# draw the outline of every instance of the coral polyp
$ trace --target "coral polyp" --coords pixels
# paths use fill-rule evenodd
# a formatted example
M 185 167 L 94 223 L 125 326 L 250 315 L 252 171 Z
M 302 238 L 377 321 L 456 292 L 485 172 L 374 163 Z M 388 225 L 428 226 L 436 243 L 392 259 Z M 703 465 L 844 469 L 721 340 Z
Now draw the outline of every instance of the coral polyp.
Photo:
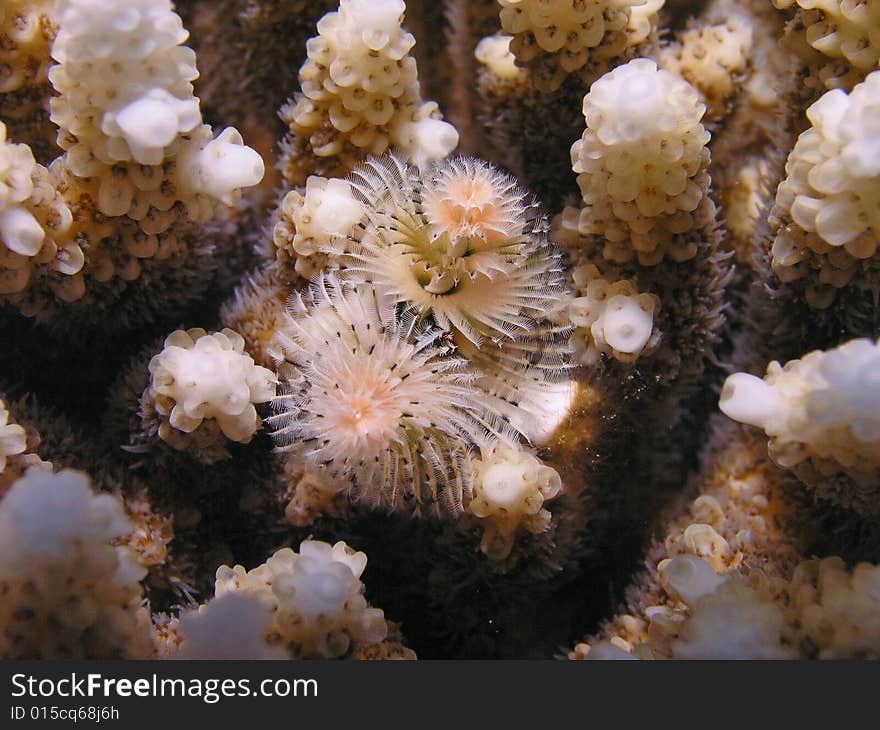
M 0 9 L 0 590 L 0 658 L 306 659 L 537 658 L 609 659 L 878 658 L 880 515 L 880 81 L 877 0 L 441 0 L 6 0 Z
M 359 579 L 368 559 L 363 553 L 355 552 L 342 541 L 332 546 L 323 542 L 308 540 L 300 544 L 298 554 L 289 548 L 278 551 L 263 564 L 249 572 L 239 565 L 232 568 L 224 565 L 217 569 L 215 598 L 191 613 L 183 615 L 179 624 L 180 658 L 225 658 L 217 649 L 216 639 L 206 631 L 213 625 L 222 636 L 231 628 L 238 641 L 229 643 L 228 653 L 244 658 L 337 658 L 349 652 L 352 644 L 371 645 L 384 641 L 389 633 L 382 611 L 368 606 L 363 594 L 364 586 Z M 250 619 L 244 624 L 239 623 L 240 616 Z
M 179 330 L 166 337 L 163 350 L 151 359 L 148 367 L 151 377 L 149 386 L 142 395 L 140 409 L 148 431 L 154 418 L 158 425 L 156 435 L 175 449 L 194 451 L 200 459 L 209 462 L 225 456 L 222 441 L 249 442 L 262 424 L 254 405 L 269 401 L 275 394 L 275 376 L 271 371 L 255 364 L 250 356 L 243 352 L 244 339 L 231 329 L 211 334 L 197 328 Z
M 837 291 L 851 282 L 862 288 L 876 288 L 878 240 L 880 236 L 880 150 L 877 146 L 875 125 L 880 111 L 880 73 L 874 72 L 848 94 L 839 89 L 828 91 L 805 112 L 813 126 L 800 135 L 786 162 L 786 177 L 778 187 L 772 214 L 779 224 L 779 231 L 772 245 L 772 265 L 782 281 L 803 280 L 806 284 L 806 297 L 812 306 L 823 308 L 829 306 Z

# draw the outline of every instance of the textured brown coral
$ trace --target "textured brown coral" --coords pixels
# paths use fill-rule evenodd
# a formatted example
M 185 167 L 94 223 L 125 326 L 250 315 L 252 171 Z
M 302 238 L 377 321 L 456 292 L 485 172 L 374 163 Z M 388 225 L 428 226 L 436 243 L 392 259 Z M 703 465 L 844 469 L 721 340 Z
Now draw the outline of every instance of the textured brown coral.
M 12 0 L 0 8 L 0 118 L 7 124 L 11 141 L 30 144 L 36 158 L 45 165 L 58 153 L 55 145 L 56 131 L 49 121 L 48 101 L 52 92 L 48 79 L 49 47 L 57 31 L 51 16 L 52 0 Z
M 544 92 L 554 91 L 568 75 L 586 72 L 589 79 L 590 65 L 620 57 L 628 48 L 639 44 L 650 34 L 656 21 L 656 11 L 662 6 L 662 2 L 597 2 L 593 0 L 499 0 L 502 7 L 500 14 L 502 30 L 512 36 L 511 49 L 520 64 L 528 68 L 535 87 Z
M 392 27 L 394 19 L 388 13 L 399 13 L 398 24 L 403 17 L 404 3 L 385 4 L 381 9 L 383 25 L 367 36 L 359 16 L 369 8 L 357 0 L 345 0 L 336 12 L 325 14 L 318 27 L 318 34 L 308 42 L 308 57 L 299 72 L 300 92 L 281 108 L 280 115 L 290 131 L 282 143 L 280 167 L 285 184 L 290 188 L 304 185 L 308 176 L 338 177 L 347 173 L 368 156 L 377 156 L 394 147 L 419 165 L 447 155 L 457 143 L 458 137 L 451 125 L 440 125 L 441 116 L 436 103 L 423 101 L 417 75 L 416 60 L 409 53 L 416 39 L 400 25 Z
M 67 162 L 43 167 L 56 152 L 38 147 L 45 131 L 46 65 L 30 64 L 24 87 L 0 99 L 12 146 L 25 141 L 37 155 L 30 173 L 40 200 L 16 199 L 43 226 L 45 208 L 61 195 L 72 214 L 70 243 L 84 252 L 86 295 L 67 303 L 49 286 L 74 299 L 76 275 L 53 271 L 51 260 L 31 261 L 29 284 L 0 315 L 14 347 L 0 350 L 0 384 L 14 393 L 35 393 L 71 418 L 76 428 L 19 399 L 8 400 L 8 453 L 0 485 L 40 459 L 89 470 L 99 491 L 120 496 L 133 529 L 115 544 L 135 553 L 153 620 L 153 641 L 164 658 L 186 649 L 177 614 L 198 603 L 212 605 L 213 574 L 219 564 L 257 566 L 280 547 L 312 538 L 355 545 L 371 556 L 364 578 L 367 598 L 404 627 L 406 643 L 390 621 L 386 640 L 357 646 L 345 658 L 378 659 L 422 657 L 547 657 L 586 634 L 573 656 L 595 658 L 735 656 L 874 657 L 877 651 L 875 583 L 880 533 L 875 525 L 876 479 L 856 494 L 851 483 L 804 461 L 793 475 L 774 467 L 759 436 L 712 417 L 724 374 L 837 346 L 845 337 L 878 335 L 873 269 L 855 287 L 845 282 L 828 308 L 810 311 L 798 282 L 780 282 L 772 269 L 770 208 L 807 106 L 831 85 L 853 86 L 860 78 L 846 52 L 822 56 L 812 45 L 840 12 L 865 13 L 868 3 L 779 10 L 760 0 L 669 1 L 665 6 L 574 2 L 410 1 L 402 21 L 417 43 L 392 22 L 392 37 L 406 41 L 389 73 L 369 59 L 332 70 L 315 21 L 337 5 L 329 0 L 182 0 L 177 5 L 199 56 L 200 79 L 193 79 L 207 121 L 234 121 L 277 172 L 210 222 L 201 203 L 163 187 L 176 176 L 175 150 L 151 172 L 113 163 L 96 173 L 72 151 L 84 140 L 63 136 Z M 397 144 L 394 117 L 402 111 L 439 124 L 435 98 L 462 135 L 462 150 L 504 165 L 556 220 L 553 236 L 566 255 L 548 264 L 582 299 L 599 277 L 613 294 L 651 308 L 650 340 L 637 356 L 597 344 L 597 356 L 573 369 L 555 347 L 567 340 L 570 322 L 522 323 L 533 336 L 514 354 L 494 335 L 478 346 L 456 332 L 441 332 L 435 344 L 481 369 L 480 386 L 495 386 L 506 415 L 557 403 L 542 378 L 555 367 L 576 383 L 576 395 L 537 429 L 519 412 L 527 434 L 492 480 L 461 496 L 459 518 L 441 520 L 430 498 L 418 509 L 390 514 L 350 495 L 350 484 L 326 480 L 304 457 L 279 460 L 266 433 L 225 447 L 231 458 L 204 465 L 193 451 L 169 449 L 158 435 L 165 415 L 139 402 L 149 383 L 146 361 L 161 348 L 159 337 L 178 328 L 234 329 L 257 364 L 274 370 L 279 350 L 275 337 L 290 302 L 321 271 L 355 282 L 365 219 L 348 226 L 315 226 L 315 192 L 349 174 L 369 154 Z M 604 257 L 606 229 L 578 231 L 583 194 L 571 169 L 570 145 L 584 132 L 583 98 L 602 78 L 637 57 L 654 60 L 708 107 L 700 128 L 713 134 L 692 165 L 702 207 L 677 240 L 620 204 L 612 214 L 641 228 L 645 255 Z M 386 82 L 400 72 L 404 89 L 359 89 L 378 103 L 348 131 L 356 89 L 345 82 L 372 68 Z M 462 233 L 487 211 L 474 199 L 456 209 L 454 234 L 437 249 L 460 252 Z M 603 35 L 588 49 L 582 24 L 568 34 L 559 30 L 586 8 L 602 11 Z M 517 31 L 505 10 L 564 9 L 560 23 L 545 24 L 537 12 Z M 48 65 L 50 22 L 21 49 Z M 492 370 L 513 360 L 540 365 L 541 377 Z M 397 189 L 394 175 L 359 193 L 377 201 Z M 456 464 L 472 460 L 489 471 L 492 453 L 477 443 Z M 347 2 L 382 17 L 382 6 L 397 18 L 400 2 Z M 445 162 L 473 183 L 483 162 Z M 664 97 L 656 115 L 695 108 Z M 3 60 L 21 58 L 5 38 L 0 45 L 0 85 Z M 159 204 L 142 218 L 130 214 L 148 199 Z M 87 642 L 86 653 L 105 657 L 108 647 Z M 35 0 L 16 0 L 11 7 L 46 8 Z M 420 195 L 408 198 L 421 212 L 432 204 Z M 589 204 L 597 209 L 611 200 L 603 190 Z M 652 150 L 637 148 L 635 161 L 651 160 Z M 568 297 L 561 287 L 540 301 Z M 812 563 L 803 555 L 842 556 Z M 392 120 L 381 98 L 392 99 Z
M 716 428 L 700 474 L 695 481 L 698 494 L 672 519 L 661 542 L 656 542 L 648 552 L 646 571 L 628 591 L 625 612 L 606 623 L 599 634 L 574 648 L 569 658 L 586 658 L 589 654 L 588 645 L 607 640 L 624 651 L 632 652 L 638 644 L 647 644 L 659 653 L 668 652 L 681 609 L 675 597 L 668 594 L 657 566 L 662 561 L 680 555 L 691 555 L 704 559 L 718 574 L 730 571 L 760 571 L 763 575 L 788 577 L 801 556 L 804 544 L 795 513 L 795 504 L 788 494 L 793 488 L 792 479 L 767 461 L 764 445 L 745 430 L 716 417 Z

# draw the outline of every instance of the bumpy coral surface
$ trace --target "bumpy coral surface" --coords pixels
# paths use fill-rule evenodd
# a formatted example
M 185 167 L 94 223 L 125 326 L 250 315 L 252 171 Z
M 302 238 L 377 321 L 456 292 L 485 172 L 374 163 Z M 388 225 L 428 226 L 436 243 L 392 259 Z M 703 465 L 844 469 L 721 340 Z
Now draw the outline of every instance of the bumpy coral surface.
M 878 582 L 880 578 L 880 567 L 861 562 L 850 571 L 839 557 L 820 560 L 807 561 L 798 566 L 793 576 L 791 590 L 792 610 L 800 627 L 821 658 L 877 658 L 880 651 L 880 623 L 878 619 Z
M 163 350 L 149 362 L 150 384 L 141 399 L 141 408 L 144 415 L 153 411 L 159 416 L 158 437 L 177 449 L 184 450 L 188 448 L 203 452 L 203 459 L 212 460 L 208 454 L 223 439 L 243 443 L 249 442 L 262 424 L 254 405 L 267 402 L 275 395 L 275 375 L 255 362 L 244 350 L 244 339 L 231 329 L 210 333 L 198 328 L 178 330 L 166 338 Z
M 582 138 L 571 147 L 572 160 L 585 205 L 580 214 L 578 229 L 582 234 L 600 234 L 607 239 L 604 255 L 611 260 L 624 262 L 636 255 L 642 264 L 657 263 L 667 254 L 676 261 L 688 260 L 695 254 L 695 243 L 680 237 L 711 216 L 712 204 L 707 194 L 709 154 L 706 145 L 710 136 L 701 123 L 705 108 L 696 91 L 686 82 L 647 59 L 636 59 L 603 76 L 584 98 L 583 110 L 587 126 Z
M 3 635 L 0 641 L 0 654 L 5 658 L 148 658 L 152 650 L 149 635 L 149 616 L 141 606 L 142 591 L 139 582 L 144 572 L 128 547 L 113 548 L 110 541 L 132 530 L 119 501 L 109 495 L 93 495 L 87 475 L 70 470 L 52 474 L 32 472 L 15 482 L 0 504 L 0 586 L 4 595 L 2 613 Z
M 873 72 L 849 94 L 841 90 L 829 91 L 807 109 L 806 115 L 813 125 L 799 137 L 786 163 L 786 179 L 779 185 L 772 214 L 782 225 L 772 247 L 772 265 L 783 281 L 806 280 L 808 302 L 821 308 L 831 303 L 835 292 L 853 281 L 863 287 L 877 287 L 877 250 L 880 243 L 880 149 L 877 145 L 877 121 L 880 117 L 880 72 Z
M 70 210 L 54 187 L 52 177 L 48 170 L 36 162 L 29 147 L 24 144 L 13 144 L 6 139 L 7 127 L 0 121 L 0 250 L 0 296 L 13 299 L 28 286 L 32 278 L 43 276 L 76 276 L 84 264 L 84 253 L 77 243 L 67 240 L 65 235 L 71 227 L 72 217 Z M 74 289 L 82 286 L 82 278 L 77 277 Z
M 639 292 L 635 284 L 630 280 L 609 281 L 593 263 L 574 268 L 573 277 L 578 295 L 568 302 L 564 314 L 575 328 L 572 337 L 575 356 L 582 365 L 595 364 L 603 352 L 623 362 L 632 362 L 656 349 L 661 336 L 654 322 L 654 315 L 661 305 L 657 295 Z
M 182 267 L 195 279 L 192 260 L 201 249 L 193 240 L 192 223 L 205 223 L 221 208 L 237 203 L 242 189 L 257 184 L 264 174 L 264 162 L 231 126 L 216 136 L 204 122 L 191 82 L 198 77 L 193 50 L 183 45 L 188 35 L 168 0 L 143 0 L 125 4 L 71 0 L 55 4 L 51 18 L 57 29 L 49 50 L 51 64 L 47 76 L 55 95 L 45 97 L 50 119 L 58 128 L 57 143 L 63 152 L 52 163 L 48 174 L 40 167 L 24 172 L 37 190 L 30 205 L 43 208 L 43 219 L 32 211 L 50 239 L 44 246 L 36 238 L 35 222 L 25 239 L 25 222 L 18 213 L 18 234 L 7 223 L 8 249 L 18 256 L 37 257 L 27 265 L 14 260 L 17 279 L 8 281 L 3 292 L 27 315 L 57 320 L 59 303 L 85 299 L 85 307 L 95 310 L 125 296 L 123 282 L 148 282 L 164 276 L 174 280 Z M 69 277 L 28 277 L 33 263 L 51 267 Z M 19 187 L 16 191 L 22 204 L 31 193 Z M 18 152 L 18 169 L 27 162 Z M 5 145 L 5 157 L 15 149 Z
M 387 659 L 560 656 L 596 659 L 877 658 L 880 470 L 878 211 L 880 88 L 876 0 L 708 0 L 704 3 L 612 0 L 216 0 L 10 0 L 0 7 L 0 590 L 0 655 L 19 658 Z
M 832 476 L 840 472 L 853 480 L 856 497 L 862 491 L 875 489 L 880 468 L 880 386 L 877 374 L 880 367 L 880 344 L 861 338 L 826 352 L 816 351 L 782 365 L 776 361 L 769 364 L 764 380 L 744 373 L 734 374 L 726 382 L 721 394 L 720 408 L 729 416 L 739 421 L 763 428 L 770 438 L 769 455 L 781 466 L 793 468 L 808 481 L 820 480 L 819 475 Z
M 52 0 L 9 0 L 0 10 L 0 116 L 13 131 L 13 139 L 26 138 L 35 150 L 35 156 L 42 162 L 46 162 L 54 144 L 55 132 L 46 115 L 45 102 L 49 90 L 48 71 L 50 64 L 49 49 L 57 28 L 52 18 Z
M 341 541 L 334 545 L 310 540 L 301 543 L 298 554 L 289 548 L 278 551 L 262 565 L 247 572 L 242 566 L 221 566 L 217 573 L 215 602 L 222 602 L 232 595 L 255 599 L 270 610 L 261 625 L 254 623 L 266 643 L 286 650 L 292 658 L 337 658 L 350 652 L 357 644 L 366 646 L 384 641 L 389 631 L 382 611 L 369 606 L 363 595 L 364 584 L 359 580 L 368 560 L 364 553 L 354 551 Z M 209 605 L 200 609 L 200 620 L 218 621 L 212 615 L 219 610 Z M 239 612 L 226 614 L 235 623 Z
M 752 39 L 752 28 L 740 18 L 734 16 L 724 23 L 689 28 L 678 37 L 677 42 L 665 48 L 660 60 L 663 67 L 678 73 L 702 93 L 707 107 L 706 116 L 710 121 L 724 116 L 729 100 L 736 93 L 738 82 L 745 74 L 748 64 L 748 54 Z
M 504 32 L 512 36 L 511 48 L 519 63 L 528 67 L 534 75 L 537 88 L 544 90 L 552 90 L 558 87 L 566 75 L 580 70 L 589 63 L 601 62 L 622 54 L 629 46 L 633 46 L 644 40 L 652 28 L 651 17 L 663 4 L 662 0 L 638 0 L 632 3 L 621 0 L 499 0 L 501 7 L 500 20 Z
M 261 158 L 244 146 L 235 130 L 228 130 L 212 141 L 209 127 L 202 125 L 198 99 L 193 95 L 192 81 L 197 77 L 194 52 L 182 44 L 188 35 L 168 2 L 143 0 L 128 4 L 126 14 L 114 15 L 106 3 L 73 0 L 59 4 L 60 30 L 51 50 L 56 62 L 49 76 L 60 97 L 52 101 L 52 119 L 62 131 L 59 142 L 65 150 L 69 169 L 76 177 L 100 177 L 95 199 L 99 211 L 106 216 L 126 215 L 141 222 L 152 210 L 156 212 L 142 228 L 148 235 L 161 232 L 168 224 L 160 214 L 181 201 L 196 220 L 210 210 L 210 198 L 229 203 L 239 188 L 258 183 L 264 170 Z M 156 167 L 173 158 L 177 159 L 171 176 Z M 115 176 L 108 174 L 111 166 L 118 168 Z
M 445 157 L 459 143 L 456 129 L 441 120 L 436 103 L 422 101 L 415 60 L 409 53 L 416 39 L 402 28 L 401 21 L 406 7 L 403 0 L 341 0 L 338 12 L 328 13 L 318 23 L 318 36 L 309 41 L 307 61 L 300 71 L 302 94 L 282 109 L 282 117 L 289 124 L 292 136 L 286 141 L 287 153 L 282 170 L 289 185 L 301 185 L 309 173 L 346 172 L 367 155 L 379 155 L 392 146 L 399 148 L 408 159 L 420 165 Z
M 287 269 L 292 262 L 294 272 L 304 278 L 311 278 L 316 272 L 339 267 L 339 259 L 345 247 L 343 241 L 364 216 L 365 212 L 360 201 L 355 198 L 349 181 L 311 176 L 307 179 L 304 195 L 295 190 L 288 192 L 281 203 L 280 218 L 273 231 L 273 242 L 278 260 Z
M 480 519 L 484 530 L 480 548 L 492 559 L 505 559 L 512 549 L 516 531 L 521 528 L 533 533 L 544 532 L 549 525 L 551 516 L 549 511 L 543 508 L 544 502 L 555 498 L 563 487 L 558 472 L 531 454 L 498 447 L 473 462 L 474 478 L 473 497 L 468 506 L 468 512 Z
M 798 24 L 802 29 L 804 39 L 810 47 L 825 57 L 846 62 L 847 67 L 841 71 L 828 64 L 823 64 L 819 74 L 825 84 L 829 86 L 848 86 L 855 79 L 876 67 L 880 58 L 880 36 L 877 29 L 880 24 L 880 9 L 875 0 L 854 3 L 843 0 L 774 0 L 774 5 L 779 8 L 796 8 Z
M 782 659 L 794 656 L 793 650 L 785 646 L 782 636 L 786 618 L 781 607 L 774 602 L 772 592 L 762 585 L 751 585 L 735 574 L 714 584 L 714 573 L 706 563 L 697 559 L 691 561 L 690 570 L 671 564 L 666 566 L 665 575 L 669 591 L 683 599 L 688 606 L 688 614 L 676 631 L 677 637 L 671 642 L 671 657 L 678 659 Z M 710 573 L 712 577 L 698 575 L 703 572 Z M 675 558 L 674 561 L 683 561 L 687 558 Z

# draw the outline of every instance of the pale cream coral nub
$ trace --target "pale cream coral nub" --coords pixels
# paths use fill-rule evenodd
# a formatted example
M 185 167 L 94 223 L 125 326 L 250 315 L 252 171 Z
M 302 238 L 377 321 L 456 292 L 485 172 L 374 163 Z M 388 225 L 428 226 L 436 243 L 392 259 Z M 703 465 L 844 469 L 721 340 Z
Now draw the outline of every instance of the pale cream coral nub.
M 632 3 L 625 0 L 499 0 L 501 5 L 500 19 L 503 31 L 512 37 L 510 47 L 519 64 L 529 68 L 536 87 L 544 91 L 553 91 L 561 85 L 567 75 L 578 72 L 589 63 L 594 64 L 620 56 L 628 47 L 636 45 L 645 39 L 656 21 L 656 13 L 663 4 L 662 0 L 636 0 Z
M 33 428 L 26 428 L 15 421 L 6 402 L 0 397 L 0 498 L 13 483 L 31 469 L 38 470 L 50 473 L 53 469 L 52 464 L 43 460 L 35 451 L 39 443 L 39 436 Z
M 55 188 L 55 182 L 50 172 L 36 162 L 29 147 L 24 144 L 14 144 L 6 140 L 7 127 L 0 121 L 0 297 L 13 299 L 22 292 L 38 277 L 75 277 L 77 283 L 73 285 L 73 290 L 79 290 L 83 278 L 79 274 L 84 262 L 83 250 L 66 236 L 72 224 L 72 213 Z
M 708 193 L 709 134 L 700 122 L 706 109 L 696 90 L 687 82 L 648 59 L 635 59 L 602 76 L 584 97 L 583 110 L 587 125 L 582 137 L 572 145 L 571 158 L 584 201 L 577 226 L 581 235 L 600 235 L 606 238 L 604 257 L 622 263 L 636 257 L 641 265 L 657 265 L 666 255 L 678 262 L 694 257 L 698 238 L 685 235 L 694 230 L 705 230 L 714 217 L 714 207 Z
M 307 42 L 308 59 L 299 72 L 303 92 L 282 109 L 281 114 L 293 134 L 285 141 L 282 171 L 289 186 L 303 185 L 308 175 L 317 173 L 331 177 L 342 176 L 368 155 L 379 155 L 395 147 L 409 161 L 423 168 L 449 154 L 458 145 L 458 134 L 454 127 L 441 119 L 436 103 L 422 101 L 415 60 L 409 53 L 415 43 L 415 38 L 401 27 L 405 6 L 403 0 L 341 0 L 338 11 L 325 14 L 317 24 L 318 35 Z
M 0 399 L 0 473 L 4 472 L 6 468 L 8 458 L 20 454 L 25 451 L 27 444 L 26 432 L 23 427 L 15 423 L 9 423 L 9 413 L 4 402 Z
M 498 78 L 509 81 L 522 80 L 526 74 L 524 70 L 516 65 L 514 55 L 510 49 L 511 36 L 499 34 L 482 38 L 475 48 L 475 57 L 477 61 L 485 66 Z
M 639 291 L 634 281 L 625 279 L 616 280 L 612 277 L 603 276 L 595 265 L 587 264 L 575 268 L 572 273 L 577 296 L 566 302 L 565 315 L 575 328 L 571 336 L 575 357 L 581 365 L 594 365 L 603 353 L 625 363 L 633 362 L 640 357 L 648 355 L 659 346 L 661 335 L 655 323 L 661 300 L 656 295 Z
M 254 405 L 269 401 L 275 394 L 275 375 L 267 369 L 256 364 L 244 350 L 244 339 L 231 329 L 210 333 L 198 328 L 173 332 L 165 341 L 163 350 L 151 359 L 149 366 L 151 381 L 143 397 L 150 401 L 162 418 L 158 436 L 175 448 L 184 449 L 196 443 L 206 448 L 219 438 L 245 443 L 250 441 L 260 426 L 260 418 Z
M 546 531 L 550 524 L 551 514 L 543 505 L 560 494 L 562 487 L 561 477 L 555 469 L 543 463 L 532 453 L 507 447 L 497 447 L 484 453 L 470 465 L 474 473 L 473 497 L 467 508 L 467 512 L 479 519 L 483 529 L 481 549 L 491 560 L 503 560 L 508 556 L 513 546 L 517 531 L 522 530 L 535 534 Z
M 294 190 L 286 194 L 281 203 L 278 220 L 272 232 L 276 258 L 286 267 L 292 261 L 294 270 L 301 278 L 310 279 L 315 273 L 332 269 L 338 269 L 341 255 L 345 248 L 343 242 L 353 227 L 361 221 L 365 212 L 361 203 L 355 199 L 349 181 L 311 176 L 307 179 L 304 193 Z
M 786 162 L 786 177 L 778 188 L 770 222 L 779 228 L 771 249 L 773 268 L 783 282 L 804 279 L 808 303 L 816 307 L 827 307 L 834 299 L 835 291 L 850 284 L 867 288 L 878 284 L 878 245 L 880 241 L 880 145 L 877 141 L 880 126 L 880 71 L 875 71 L 849 93 L 839 90 L 828 91 L 806 111 L 812 126 L 799 137 Z
M 145 572 L 127 547 L 113 547 L 110 541 L 126 535 L 132 528 L 117 497 L 93 494 L 87 475 L 68 469 L 55 474 L 32 470 L 14 484 L 0 502 L 0 589 L 5 597 L 0 606 L 0 623 L 5 628 L 0 637 L 0 656 L 7 659 L 68 658 L 149 658 L 152 652 L 149 631 L 149 613 L 141 606 L 142 594 L 139 582 Z
M 84 285 L 75 290 L 69 285 L 54 293 L 65 301 L 83 297 L 91 280 L 96 285 L 118 278 L 128 282 L 140 278 L 146 261 L 155 269 L 180 267 L 194 247 L 185 235 L 187 223 L 208 221 L 220 206 L 234 205 L 241 197 L 241 189 L 255 185 L 264 177 L 264 163 L 232 127 L 214 137 L 210 127 L 204 124 L 192 84 L 197 75 L 194 52 L 183 44 L 188 35 L 168 0 L 137 0 L 126 4 L 105 0 L 61 0 L 55 10 L 60 29 L 50 51 L 57 62 L 48 74 L 57 95 L 50 99 L 50 118 L 59 128 L 58 143 L 64 152 L 51 166 L 58 188 L 76 215 L 72 235 L 85 244 Z
M 385 639 L 388 629 L 382 610 L 370 607 L 363 595 L 365 585 L 359 580 L 368 560 L 364 552 L 356 552 L 341 541 L 334 545 L 309 539 L 300 544 L 298 554 L 289 548 L 279 550 L 263 564 L 248 572 L 240 564 L 233 568 L 223 565 L 217 571 L 214 601 L 224 601 L 231 594 L 257 601 L 268 609 L 266 620 L 260 627 L 258 620 L 249 621 L 250 628 L 259 630 L 266 645 L 286 650 L 290 658 L 340 658 L 357 647 L 377 643 Z M 232 613 L 229 618 L 237 622 L 236 614 Z M 256 612 L 255 605 L 248 613 Z
M 742 373 L 729 376 L 722 391 L 719 407 L 729 416 L 739 421 L 763 428 L 770 438 L 770 454 L 776 462 L 785 467 L 794 467 L 809 459 L 825 475 L 843 472 L 865 487 L 872 485 L 880 472 L 880 373 L 880 345 L 868 339 L 858 339 L 827 351 L 814 351 L 783 366 L 776 362 L 770 363 L 764 380 Z

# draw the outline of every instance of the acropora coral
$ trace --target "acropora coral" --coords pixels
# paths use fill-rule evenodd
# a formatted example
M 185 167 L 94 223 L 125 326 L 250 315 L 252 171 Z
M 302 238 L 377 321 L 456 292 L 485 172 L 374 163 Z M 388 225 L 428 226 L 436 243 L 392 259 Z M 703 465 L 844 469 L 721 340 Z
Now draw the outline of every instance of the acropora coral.
M 178 0 L 7 0 L 0 16 L 0 658 L 323 659 L 507 658 L 690 659 L 880 658 L 880 43 L 877 0 L 442 0 Z

